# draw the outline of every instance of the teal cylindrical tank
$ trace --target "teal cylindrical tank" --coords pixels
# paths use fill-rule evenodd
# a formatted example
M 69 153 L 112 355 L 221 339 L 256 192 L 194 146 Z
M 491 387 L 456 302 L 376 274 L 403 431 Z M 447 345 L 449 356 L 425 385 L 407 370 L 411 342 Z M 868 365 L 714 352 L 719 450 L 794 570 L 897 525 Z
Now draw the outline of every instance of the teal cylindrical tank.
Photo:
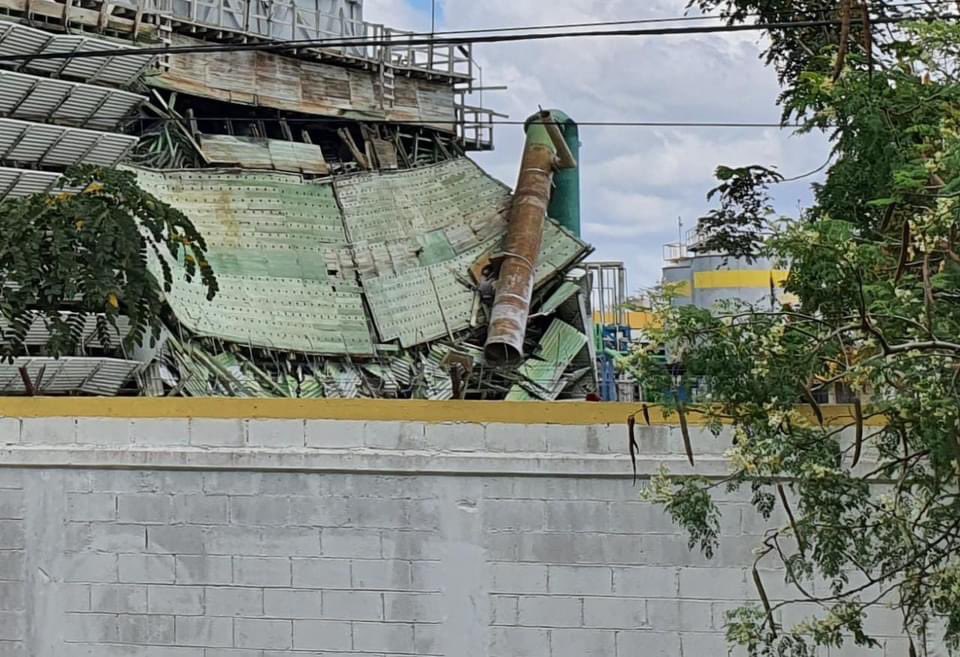
M 561 169 L 554 174 L 554 187 L 548 209 L 548 215 L 577 237 L 581 237 L 581 213 L 579 165 L 581 144 L 579 134 L 579 125 L 565 113 L 559 110 L 548 110 L 552 117 L 559 127 L 572 154 L 578 163 L 577 167 L 569 169 Z

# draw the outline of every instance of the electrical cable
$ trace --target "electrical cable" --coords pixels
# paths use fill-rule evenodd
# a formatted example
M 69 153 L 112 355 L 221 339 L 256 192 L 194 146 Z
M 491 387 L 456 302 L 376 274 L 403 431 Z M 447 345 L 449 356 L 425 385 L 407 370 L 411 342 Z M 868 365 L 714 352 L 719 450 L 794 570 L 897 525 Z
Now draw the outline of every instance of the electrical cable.
M 732 128 L 772 128 L 779 129 L 805 127 L 800 123 L 758 122 L 659 121 L 609 120 L 611 121 L 577 121 L 577 126 L 599 127 Z M 210 122 L 262 123 L 315 124 L 330 124 L 357 123 L 352 119 L 333 117 L 261 117 L 195 116 L 194 120 L 199 123 Z M 456 125 L 460 122 L 442 119 L 432 120 L 408 120 L 365 119 L 361 122 L 375 125 L 428 126 Z M 45 115 L 0 115 L 0 117 L 33 122 L 45 123 L 52 118 L 58 121 L 87 120 L 90 116 Z M 170 117 L 137 116 L 117 119 L 118 123 L 181 123 L 181 119 Z M 529 121 L 511 120 L 497 120 L 489 122 L 482 122 L 482 126 L 525 126 Z
M 150 48 L 127 48 L 64 53 L 64 52 L 0 56 L 0 63 L 58 59 L 79 59 L 130 56 L 144 56 L 222 52 L 247 52 L 251 51 L 280 52 L 305 48 L 353 48 L 383 46 L 406 47 L 425 45 L 445 45 L 449 46 L 534 41 L 590 37 L 630 37 L 690 35 L 778 30 L 836 26 L 842 23 L 839 19 L 822 19 L 771 23 L 729 24 L 710 26 L 648 28 L 617 30 L 592 30 L 588 31 L 505 34 L 486 34 L 478 36 L 409 38 L 396 40 L 333 38 L 293 41 L 275 41 L 259 43 Z M 889 16 L 872 18 L 872 25 L 897 24 L 910 21 L 924 20 L 924 16 Z M 936 17 L 940 20 L 956 19 L 960 16 L 951 14 Z

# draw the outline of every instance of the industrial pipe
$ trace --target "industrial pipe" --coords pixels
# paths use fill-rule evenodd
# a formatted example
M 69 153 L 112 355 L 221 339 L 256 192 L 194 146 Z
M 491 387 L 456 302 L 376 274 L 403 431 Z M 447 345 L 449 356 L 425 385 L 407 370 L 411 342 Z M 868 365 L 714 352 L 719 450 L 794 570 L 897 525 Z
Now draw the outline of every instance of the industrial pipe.
M 553 191 L 548 209 L 548 216 L 556 221 L 575 236 L 580 237 L 581 233 L 580 202 L 580 170 L 576 163 L 580 156 L 580 147 L 579 128 L 576 122 L 563 112 L 556 110 L 550 110 L 554 122 L 547 127 L 562 133 L 566 148 L 558 152 L 563 160 L 566 152 L 575 166 L 563 168 L 555 174 L 553 185 Z
M 498 278 L 485 349 L 486 360 L 492 364 L 511 364 L 522 360 L 524 342 L 535 278 L 535 270 L 542 246 L 545 219 L 550 201 L 555 167 L 559 166 L 558 153 L 564 152 L 567 165 L 571 164 L 572 158 L 559 130 L 551 131 L 548 126 L 557 127 L 552 113 L 542 111 L 530 118 L 526 126 L 526 139 L 520 171 L 508 218 L 508 230 Z

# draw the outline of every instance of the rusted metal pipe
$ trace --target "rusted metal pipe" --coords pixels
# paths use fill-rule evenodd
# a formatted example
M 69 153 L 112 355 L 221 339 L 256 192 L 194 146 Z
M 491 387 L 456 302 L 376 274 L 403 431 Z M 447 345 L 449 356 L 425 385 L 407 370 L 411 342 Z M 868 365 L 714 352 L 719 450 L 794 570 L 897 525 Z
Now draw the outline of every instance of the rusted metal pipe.
M 545 127 L 557 151 L 557 168 L 562 169 L 572 169 L 578 166 L 577 160 L 570 148 L 560 128 L 555 121 L 552 118 L 545 122 Z
M 557 148 L 545 124 L 553 120 L 549 112 L 540 112 L 527 122 L 526 141 L 518 181 L 509 214 L 509 222 L 505 248 L 503 252 L 485 348 L 485 357 L 489 364 L 511 364 L 522 360 L 524 342 L 535 278 L 535 270 L 542 246 L 545 219 L 550 199 L 554 172 L 557 161 Z

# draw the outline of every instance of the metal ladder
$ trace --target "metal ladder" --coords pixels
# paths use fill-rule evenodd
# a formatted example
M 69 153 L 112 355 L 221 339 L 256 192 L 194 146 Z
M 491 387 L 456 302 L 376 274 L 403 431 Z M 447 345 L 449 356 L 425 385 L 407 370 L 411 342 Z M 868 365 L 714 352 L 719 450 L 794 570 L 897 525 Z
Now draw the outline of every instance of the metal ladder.
M 381 60 L 380 65 L 379 85 L 380 87 L 380 103 L 382 109 L 391 108 L 394 106 L 396 99 L 396 80 L 394 68 Z

